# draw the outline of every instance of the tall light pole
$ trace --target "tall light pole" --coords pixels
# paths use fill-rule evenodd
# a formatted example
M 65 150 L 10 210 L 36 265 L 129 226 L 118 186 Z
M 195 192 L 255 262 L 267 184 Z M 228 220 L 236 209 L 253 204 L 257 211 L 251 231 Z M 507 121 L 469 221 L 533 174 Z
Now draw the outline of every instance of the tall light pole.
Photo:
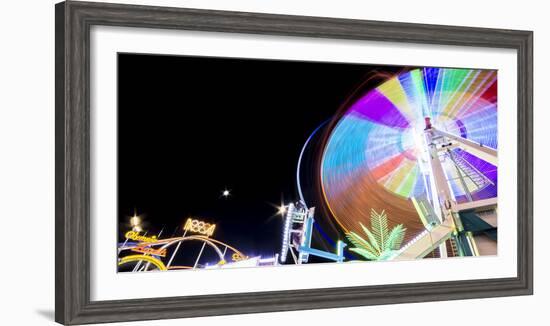
M 132 226 L 132 230 L 139 233 L 140 232 L 142 231 L 141 223 L 141 219 L 135 213 L 134 216 L 130 218 L 130 225 Z M 119 248 L 118 253 L 120 253 L 121 249 L 125 247 L 128 241 L 128 238 L 126 238 L 121 248 Z
M 132 230 L 137 232 L 141 232 L 142 230 L 141 223 L 141 219 L 135 213 L 134 216 L 130 218 L 130 223 L 132 227 Z

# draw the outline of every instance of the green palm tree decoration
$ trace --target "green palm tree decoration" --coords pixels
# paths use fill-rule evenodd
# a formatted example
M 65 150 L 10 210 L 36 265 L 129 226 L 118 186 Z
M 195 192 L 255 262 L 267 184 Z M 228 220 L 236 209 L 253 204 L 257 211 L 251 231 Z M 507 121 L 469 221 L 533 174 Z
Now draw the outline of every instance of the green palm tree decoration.
M 404 238 L 406 229 L 400 224 L 396 226 L 389 232 L 387 217 L 385 211 L 378 213 L 373 209 L 371 209 L 371 230 L 361 223 L 360 224 L 364 232 L 367 236 L 368 240 L 366 240 L 355 232 L 350 232 L 346 234 L 347 239 L 355 246 L 349 249 L 355 253 L 369 260 L 386 260 L 392 257 L 395 252 L 400 248 Z

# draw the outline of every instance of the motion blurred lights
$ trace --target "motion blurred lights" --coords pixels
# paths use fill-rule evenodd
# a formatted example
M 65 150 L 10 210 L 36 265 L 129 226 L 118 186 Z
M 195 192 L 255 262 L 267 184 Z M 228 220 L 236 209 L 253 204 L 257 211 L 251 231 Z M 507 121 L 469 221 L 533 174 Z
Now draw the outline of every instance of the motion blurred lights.
M 496 96 L 497 72 L 492 70 L 433 68 L 422 68 L 405 72 L 387 80 L 364 95 L 351 105 L 333 130 L 328 141 L 323 158 L 322 183 L 329 197 L 353 190 L 348 186 L 364 184 L 360 179 L 368 177 L 392 193 L 405 199 L 422 195 L 425 190 L 424 179 L 418 163 L 419 156 L 424 150 L 423 144 L 416 138 L 426 126 L 425 117 L 431 117 L 430 123 L 439 129 L 493 148 L 497 148 L 497 101 Z M 480 171 L 489 173 L 493 183 L 497 173 L 489 172 L 496 168 L 458 151 L 456 155 L 463 158 Z M 464 195 L 454 178 L 451 182 L 454 191 L 459 196 Z M 474 192 L 478 189 L 470 189 Z
M 426 154 L 426 145 L 420 136 L 426 125 L 425 117 L 429 117 L 433 126 L 448 133 L 497 149 L 497 70 L 434 68 L 422 68 L 406 71 L 384 81 L 375 88 L 370 90 L 351 104 L 331 131 L 323 151 L 320 171 L 322 193 L 328 208 L 336 220 L 345 230 L 360 230 L 358 222 L 369 223 L 369 208 L 386 209 L 391 223 L 403 223 L 409 230 L 407 238 L 424 229 L 409 198 L 426 196 L 429 187 L 428 172 L 423 164 Z M 453 149 L 454 158 L 478 171 L 492 182 L 486 186 L 479 187 L 468 181 L 468 191 L 475 200 L 495 197 L 497 193 L 497 167 L 459 149 Z M 466 200 L 466 193 L 461 185 L 456 166 L 444 163 L 444 168 L 457 201 Z

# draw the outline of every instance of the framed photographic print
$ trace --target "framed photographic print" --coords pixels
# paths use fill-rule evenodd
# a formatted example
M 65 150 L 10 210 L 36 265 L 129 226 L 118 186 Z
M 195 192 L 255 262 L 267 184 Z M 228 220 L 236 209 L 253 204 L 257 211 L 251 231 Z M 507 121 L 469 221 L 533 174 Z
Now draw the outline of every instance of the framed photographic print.
M 532 250 L 532 32 L 448 26 L 427 25 L 68 1 L 56 5 L 56 322 L 67 324 L 155 319 L 532 294 Z

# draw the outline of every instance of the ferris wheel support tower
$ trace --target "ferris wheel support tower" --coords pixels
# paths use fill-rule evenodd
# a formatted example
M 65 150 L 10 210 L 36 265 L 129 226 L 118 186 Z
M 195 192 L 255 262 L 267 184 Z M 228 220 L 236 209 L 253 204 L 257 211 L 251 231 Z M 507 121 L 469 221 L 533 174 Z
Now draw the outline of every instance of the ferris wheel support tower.
M 453 159 L 452 149 L 459 148 L 493 165 L 497 165 L 497 150 L 462 137 L 454 135 L 431 126 L 430 118 L 426 118 L 426 127 L 423 132 L 429 158 L 429 172 L 431 184 L 431 205 L 439 220 L 438 224 L 426 226 L 427 230 L 418 236 L 400 250 L 393 259 L 397 260 L 421 258 L 439 247 L 441 257 L 447 256 L 446 240 L 452 238 L 451 243 L 457 246 L 461 255 L 467 256 L 478 255 L 478 249 L 471 233 L 465 232 L 461 218 L 460 212 L 468 209 L 488 207 L 496 207 L 496 198 L 473 201 L 468 189 L 464 187 L 469 202 L 461 204 L 457 203 L 451 189 L 440 157 L 443 152 Z

